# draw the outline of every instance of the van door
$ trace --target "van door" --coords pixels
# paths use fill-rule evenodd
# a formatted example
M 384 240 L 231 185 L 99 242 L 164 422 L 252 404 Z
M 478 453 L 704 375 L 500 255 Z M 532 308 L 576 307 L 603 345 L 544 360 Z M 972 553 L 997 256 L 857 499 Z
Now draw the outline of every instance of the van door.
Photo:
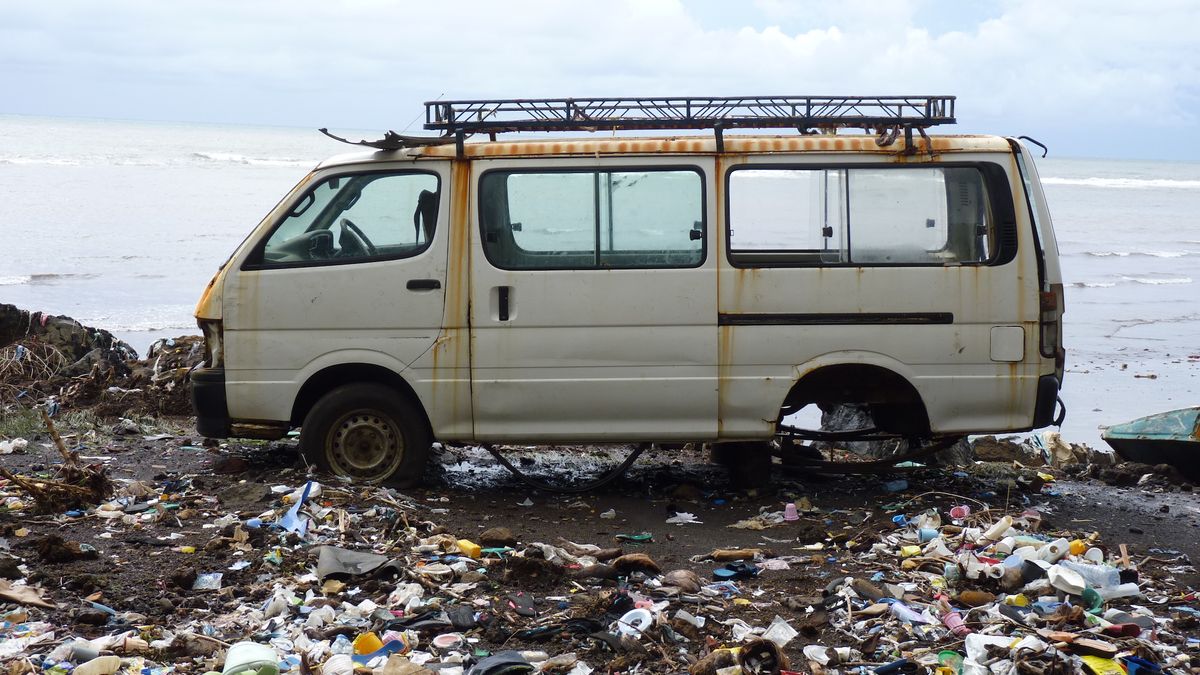
M 423 162 L 418 165 L 335 167 L 316 174 L 308 187 L 266 235 L 238 262 L 241 269 L 226 282 L 224 304 L 227 393 L 231 410 L 248 419 L 288 420 L 297 392 L 311 376 L 327 367 L 359 363 L 403 373 L 432 348 L 442 323 L 447 263 L 448 162 Z
M 471 313 L 473 407 L 477 440 L 541 442 L 708 439 L 716 435 L 716 300 L 713 210 L 706 200 L 712 173 L 711 159 L 644 159 L 476 161 L 473 171 L 477 206 L 473 222 Z

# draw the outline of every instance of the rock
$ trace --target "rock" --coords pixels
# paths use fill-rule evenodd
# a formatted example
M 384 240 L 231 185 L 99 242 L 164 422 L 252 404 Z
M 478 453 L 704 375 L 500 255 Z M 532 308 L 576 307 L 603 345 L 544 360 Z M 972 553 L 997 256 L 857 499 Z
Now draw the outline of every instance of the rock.
M 242 473 L 246 471 L 250 464 L 244 459 L 240 457 L 234 457 L 223 457 L 216 460 L 213 465 L 213 472 L 222 475 L 228 475 Z
M 42 560 L 51 563 L 62 563 L 80 560 L 91 560 L 98 558 L 98 552 L 94 547 L 83 548 L 80 543 L 64 541 L 59 535 L 49 535 L 36 542 L 36 548 Z
M 74 614 L 74 620 L 79 623 L 83 624 L 99 626 L 107 624 L 110 617 L 108 613 L 102 610 L 90 608 L 78 609 Z
M 676 587 L 685 593 L 698 593 L 701 586 L 701 581 L 698 575 L 690 570 L 680 569 L 667 572 L 663 580 L 664 585 Z
M 197 572 L 195 568 L 185 567 L 171 574 L 169 578 L 172 584 L 182 589 L 189 590 L 192 588 L 197 576 Z
M 217 494 L 222 504 L 232 509 L 238 509 L 244 506 L 254 506 L 266 502 L 271 494 L 269 486 L 261 483 L 249 482 L 240 482 L 232 485 Z
M 23 578 L 25 575 L 20 571 L 19 566 L 21 561 L 17 558 L 7 557 L 0 557 L 0 578 L 14 580 Z
M 517 544 L 517 540 L 513 533 L 508 528 L 502 527 L 495 527 L 484 531 L 479 537 L 479 543 L 486 548 L 515 547 Z

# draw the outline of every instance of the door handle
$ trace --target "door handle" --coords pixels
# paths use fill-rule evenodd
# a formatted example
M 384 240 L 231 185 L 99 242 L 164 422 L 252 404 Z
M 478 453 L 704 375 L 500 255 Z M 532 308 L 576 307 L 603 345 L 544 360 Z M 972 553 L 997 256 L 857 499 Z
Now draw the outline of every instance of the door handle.
M 437 279 L 412 279 L 407 282 L 406 287 L 409 290 L 420 291 L 435 290 L 441 288 L 441 282 Z
M 501 286 L 497 288 L 498 312 L 498 321 L 505 322 L 509 320 L 510 312 L 510 286 Z

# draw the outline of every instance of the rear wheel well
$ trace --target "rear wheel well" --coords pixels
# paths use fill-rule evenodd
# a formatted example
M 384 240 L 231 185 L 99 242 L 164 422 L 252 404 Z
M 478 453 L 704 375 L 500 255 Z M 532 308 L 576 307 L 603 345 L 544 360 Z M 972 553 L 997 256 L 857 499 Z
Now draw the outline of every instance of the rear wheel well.
M 342 385 L 367 382 L 381 384 L 391 387 L 403 397 L 419 412 L 427 427 L 430 427 L 428 417 L 420 400 L 409 384 L 399 375 L 393 371 L 384 367 L 370 364 L 355 363 L 332 366 L 319 371 L 310 377 L 301 388 L 293 404 L 290 423 L 294 426 L 301 426 L 306 416 L 319 399 L 332 390 Z
M 781 412 L 781 419 L 809 404 L 815 404 L 827 411 L 839 404 L 856 404 L 868 407 L 879 430 L 897 433 L 927 435 L 930 429 L 928 414 L 919 393 L 906 378 L 886 368 L 865 364 L 840 364 L 819 368 L 806 374 L 792 388 L 785 399 Z

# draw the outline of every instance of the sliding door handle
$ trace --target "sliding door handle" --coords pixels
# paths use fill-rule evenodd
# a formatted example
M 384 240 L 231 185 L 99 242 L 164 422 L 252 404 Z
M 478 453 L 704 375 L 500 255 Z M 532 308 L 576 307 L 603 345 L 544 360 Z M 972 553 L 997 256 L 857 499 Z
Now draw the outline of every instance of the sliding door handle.
M 501 286 L 497 288 L 498 312 L 498 320 L 502 322 L 508 321 L 510 316 L 510 293 L 511 287 L 507 286 Z

